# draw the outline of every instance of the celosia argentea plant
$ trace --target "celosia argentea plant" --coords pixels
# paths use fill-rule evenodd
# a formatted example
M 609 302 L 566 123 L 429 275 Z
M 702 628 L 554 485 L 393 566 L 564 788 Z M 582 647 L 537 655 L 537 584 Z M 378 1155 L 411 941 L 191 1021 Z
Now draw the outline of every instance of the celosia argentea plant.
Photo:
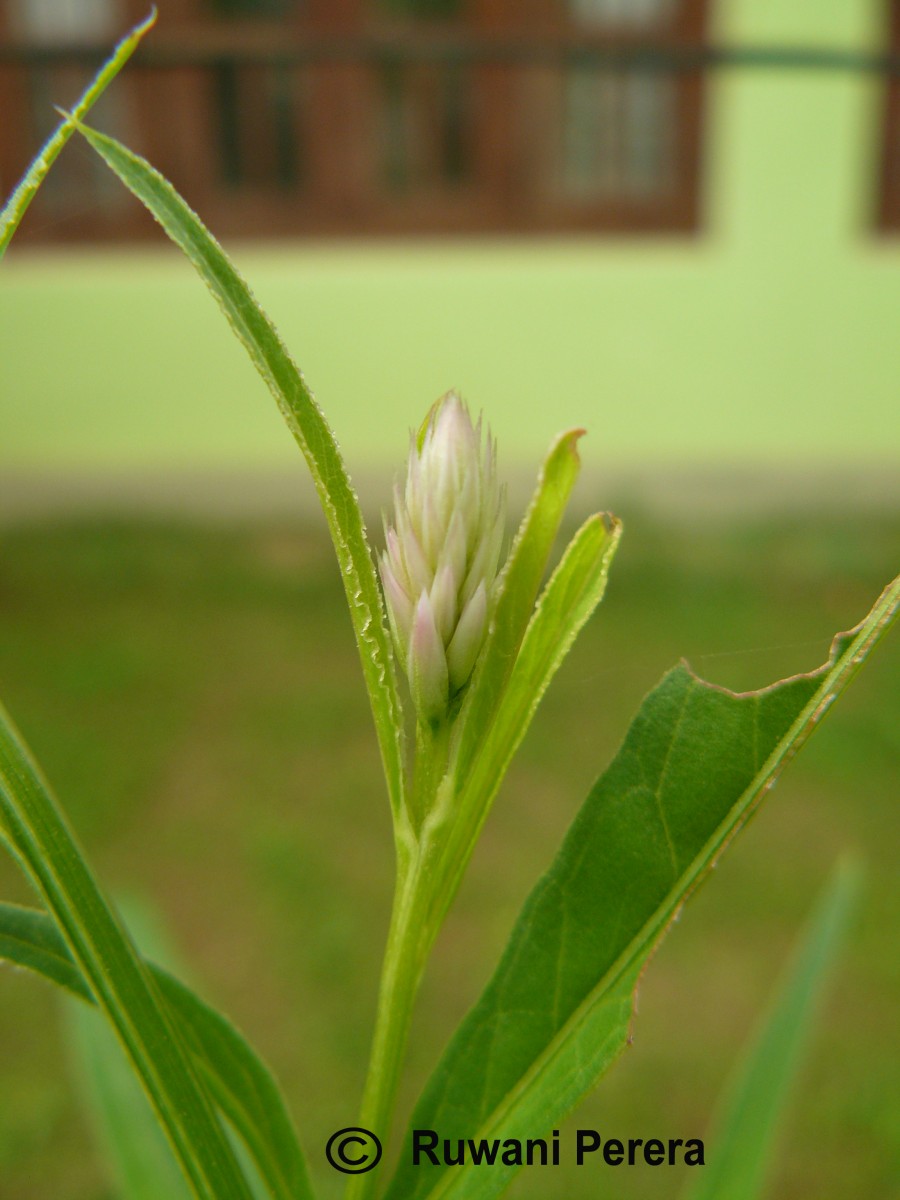
M 273 327 L 218 244 L 165 179 L 127 148 L 82 123 L 91 105 L 130 54 L 146 27 L 129 36 L 49 142 L 3 212 L 0 249 L 4 249 L 41 180 L 68 138 L 77 130 L 147 208 L 197 269 L 280 406 L 315 481 L 338 558 L 378 737 L 393 827 L 397 872 L 368 1076 L 359 1111 L 314 1157 L 316 1170 L 346 1173 L 350 1200 L 382 1194 L 392 1200 L 467 1200 L 498 1195 L 522 1166 L 560 1153 L 558 1126 L 626 1046 L 637 984 L 651 952 L 683 903 L 859 668 L 896 613 L 900 580 L 888 588 L 859 627 L 836 638 L 830 660 L 818 670 L 741 696 L 702 682 L 684 664 L 669 672 L 644 701 L 618 753 L 594 786 L 556 856 L 530 896 L 492 978 L 444 1051 L 402 1135 L 394 1141 L 394 1108 L 413 1006 L 427 959 L 508 766 L 552 677 L 603 594 L 622 527 L 602 513 L 584 521 L 547 578 L 549 560 L 578 470 L 577 429 L 553 442 L 518 530 L 503 556 L 504 503 L 493 442 L 453 392 L 434 404 L 412 442 L 405 483 L 397 488 L 378 570 L 369 549 L 363 519 L 331 430 Z M 0 906 L 0 955 L 43 975 L 101 1010 L 114 1030 L 168 1140 L 182 1180 L 140 1192 L 169 1200 L 175 1188 L 203 1200 L 309 1200 L 315 1193 L 289 1113 L 268 1070 L 232 1026 L 173 976 L 143 959 L 101 889 L 41 774 L 6 716 L 0 722 L 0 836 L 36 888 L 42 909 Z M 762 1119 L 723 1139 L 711 1197 L 763 1156 L 771 1124 Z M 801 1024 L 815 969 L 803 958 L 778 1036 Z M 769 1112 L 766 1089 L 750 1074 L 735 1112 Z M 703 1143 L 689 1141 L 663 1152 L 700 1167 L 704 1162 Z M 598 1148 L 588 1136 L 572 1153 L 592 1154 Z M 765 1075 L 773 1095 L 781 1090 L 777 1072 Z M 835 896 L 821 911 L 834 926 Z

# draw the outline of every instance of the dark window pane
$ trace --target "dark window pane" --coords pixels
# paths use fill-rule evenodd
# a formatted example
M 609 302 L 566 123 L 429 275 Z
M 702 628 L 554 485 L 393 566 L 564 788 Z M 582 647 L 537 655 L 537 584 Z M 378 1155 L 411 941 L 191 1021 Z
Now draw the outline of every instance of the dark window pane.
M 221 63 L 214 68 L 213 81 L 217 118 L 219 175 L 222 182 L 231 187 L 249 186 L 289 189 L 297 185 L 301 173 L 298 125 L 296 118 L 296 71 L 285 64 L 249 66 L 232 61 Z
M 214 12 L 219 15 L 237 17 L 256 17 L 267 18 L 284 16 L 302 9 L 303 5 L 301 0 L 210 0 Z
M 402 191 L 456 185 L 465 180 L 469 172 L 468 138 L 469 112 L 469 72 L 457 64 L 412 66 L 399 61 L 385 64 L 381 70 L 382 115 L 381 125 L 383 177 L 390 191 Z
M 606 67 L 582 66 L 568 70 L 564 82 L 562 179 L 565 193 L 574 198 L 628 199 L 663 194 L 671 187 L 673 130 L 675 98 L 672 79 L 656 72 L 624 71 Z
M 677 6 L 677 0 L 569 0 L 568 6 L 571 17 L 581 24 L 635 30 L 657 28 L 669 22 Z
M 379 0 L 379 8 L 388 15 L 420 19 L 447 19 L 461 16 L 464 8 L 464 0 Z

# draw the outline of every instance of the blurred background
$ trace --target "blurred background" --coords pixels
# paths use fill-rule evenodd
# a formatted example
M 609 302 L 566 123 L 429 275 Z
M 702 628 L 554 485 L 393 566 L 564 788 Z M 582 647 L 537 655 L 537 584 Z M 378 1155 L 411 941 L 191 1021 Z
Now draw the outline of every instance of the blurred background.
M 407 432 L 450 386 L 491 421 L 515 519 L 549 439 L 567 425 L 588 428 L 575 510 L 615 509 L 627 526 L 607 597 L 547 698 L 506 784 L 436 953 L 412 1041 L 408 1104 L 487 976 L 521 903 L 646 691 L 683 654 L 707 679 L 745 689 L 823 662 L 833 633 L 859 621 L 896 568 L 900 543 L 900 241 L 900 3 L 880 0 L 190 0 L 160 0 L 158 25 L 91 117 L 163 170 L 224 243 L 275 321 L 330 419 L 374 525 L 405 456 Z M 324 1197 L 335 1191 L 321 1152 L 329 1132 L 355 1120 L 389 900 L 390 840 L 375 746 L 336 570 L 304 466 L 268 394 L 189 266 L 100 162 L 74 138 L 52 170 L 0 269 L 0 693 L 41 760 L 109 889 L 153 906 L 194 982 L 261 1047 L 285 1085 Z M 900 1106 L 896 1086 L 900 903 L 896 872 L 900 697 L 896 640 L 880 651 L 662 947 L 644 981 L 635 1044 L 576 1120 L 609 1136 L 702 1137 L 716 1095 L 834 858 L 853 848 L 867 865 L 866 897 L 841 973 L 827 999 L 773 1173 L 771 1197 L 891 1200 L 900 1194 Z M 72 1085 L 56 999 L 41 983 L 0 971 L 0 1195 L 3 1200 L 111 1200 L 115 1193 Z M 9 192 L 57 118 L 143 6 L 131 0 L 0 0 L 0 185 Z M 662 1200 L 681 1186 L 677 1169 L 636 1168 L 609 1178 L 553 1174 L 552 1194 Z M 525 1171 L 510 1195 L 546 1198 L 548 1179 Z M 30 899 L 12 866 L 0 862 L 3 897 Z

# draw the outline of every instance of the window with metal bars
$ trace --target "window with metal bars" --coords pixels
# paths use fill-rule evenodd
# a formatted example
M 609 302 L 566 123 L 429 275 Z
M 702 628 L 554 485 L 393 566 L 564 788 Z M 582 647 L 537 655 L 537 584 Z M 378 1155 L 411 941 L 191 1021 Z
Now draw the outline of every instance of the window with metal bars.
M 222 234 L 278 235 L 691 230 L 697 225 L 702 111 L 702 71 L 683 55 L 704 39 L 707 0 L 169 0 L 139 60 L 116 83 L 120 131 L 163 170 Z M 21 116 L 71 100 L 60 71 L 85 70 L 120 19 L 121 0 L 0 0 L 0 37 L 6 40 L 0 83 L 12 119 L 0 125 L 0 170 L 23 149 L 23 137 L 7 132 Z M 146 226 L 100 194 L 100 212 L 89 222 L 45 223 L 46 236 L 138 235 Z
M 883 126 L 879 185 L 877 203 L 877 224 L 882 231 L 890 233 L 900 233 L 900 74 L 895 70 L 887 75 L 884 92 Z M 888 50 L 891 55 L 900 58 L 900 1 L 889 0 L 887 7 L 888 25 Z

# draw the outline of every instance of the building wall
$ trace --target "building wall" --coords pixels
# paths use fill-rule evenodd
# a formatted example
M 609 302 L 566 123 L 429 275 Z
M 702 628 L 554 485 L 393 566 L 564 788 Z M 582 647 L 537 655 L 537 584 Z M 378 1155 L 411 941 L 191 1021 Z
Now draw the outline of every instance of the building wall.
M 853 469 L 890 459 L 900 434 L 900 258 L 896 245 L 871 232 L 879 113 L 877 82 L 848 72 L 744 69 L 719 71 L 709 81 L 705 184 L 705 231 L 698 237 L 597 238 L 572 240 L 337 243 L 229 247 L 275 319 L 336 429 L 352 469 L 368 473 L 402 459 L 406 433 L 439 393 L 454 385 L 490 418 L 507 462 L 535 461 L 554 431 L 571 424 L 589 428 L 584 457 L 600 470 L 726 465 Z M 53 252 L 12 248 L 0 273 L 0 469 L 131 473 L 137 468 L 291 468 L 294 453 L 273 405 L 188 264 L 167 250 Z M 731 45 L 768 42 L 866 49 L 881 45 L 884 11 L 878 0 L 718 0 L 713 37 Z

